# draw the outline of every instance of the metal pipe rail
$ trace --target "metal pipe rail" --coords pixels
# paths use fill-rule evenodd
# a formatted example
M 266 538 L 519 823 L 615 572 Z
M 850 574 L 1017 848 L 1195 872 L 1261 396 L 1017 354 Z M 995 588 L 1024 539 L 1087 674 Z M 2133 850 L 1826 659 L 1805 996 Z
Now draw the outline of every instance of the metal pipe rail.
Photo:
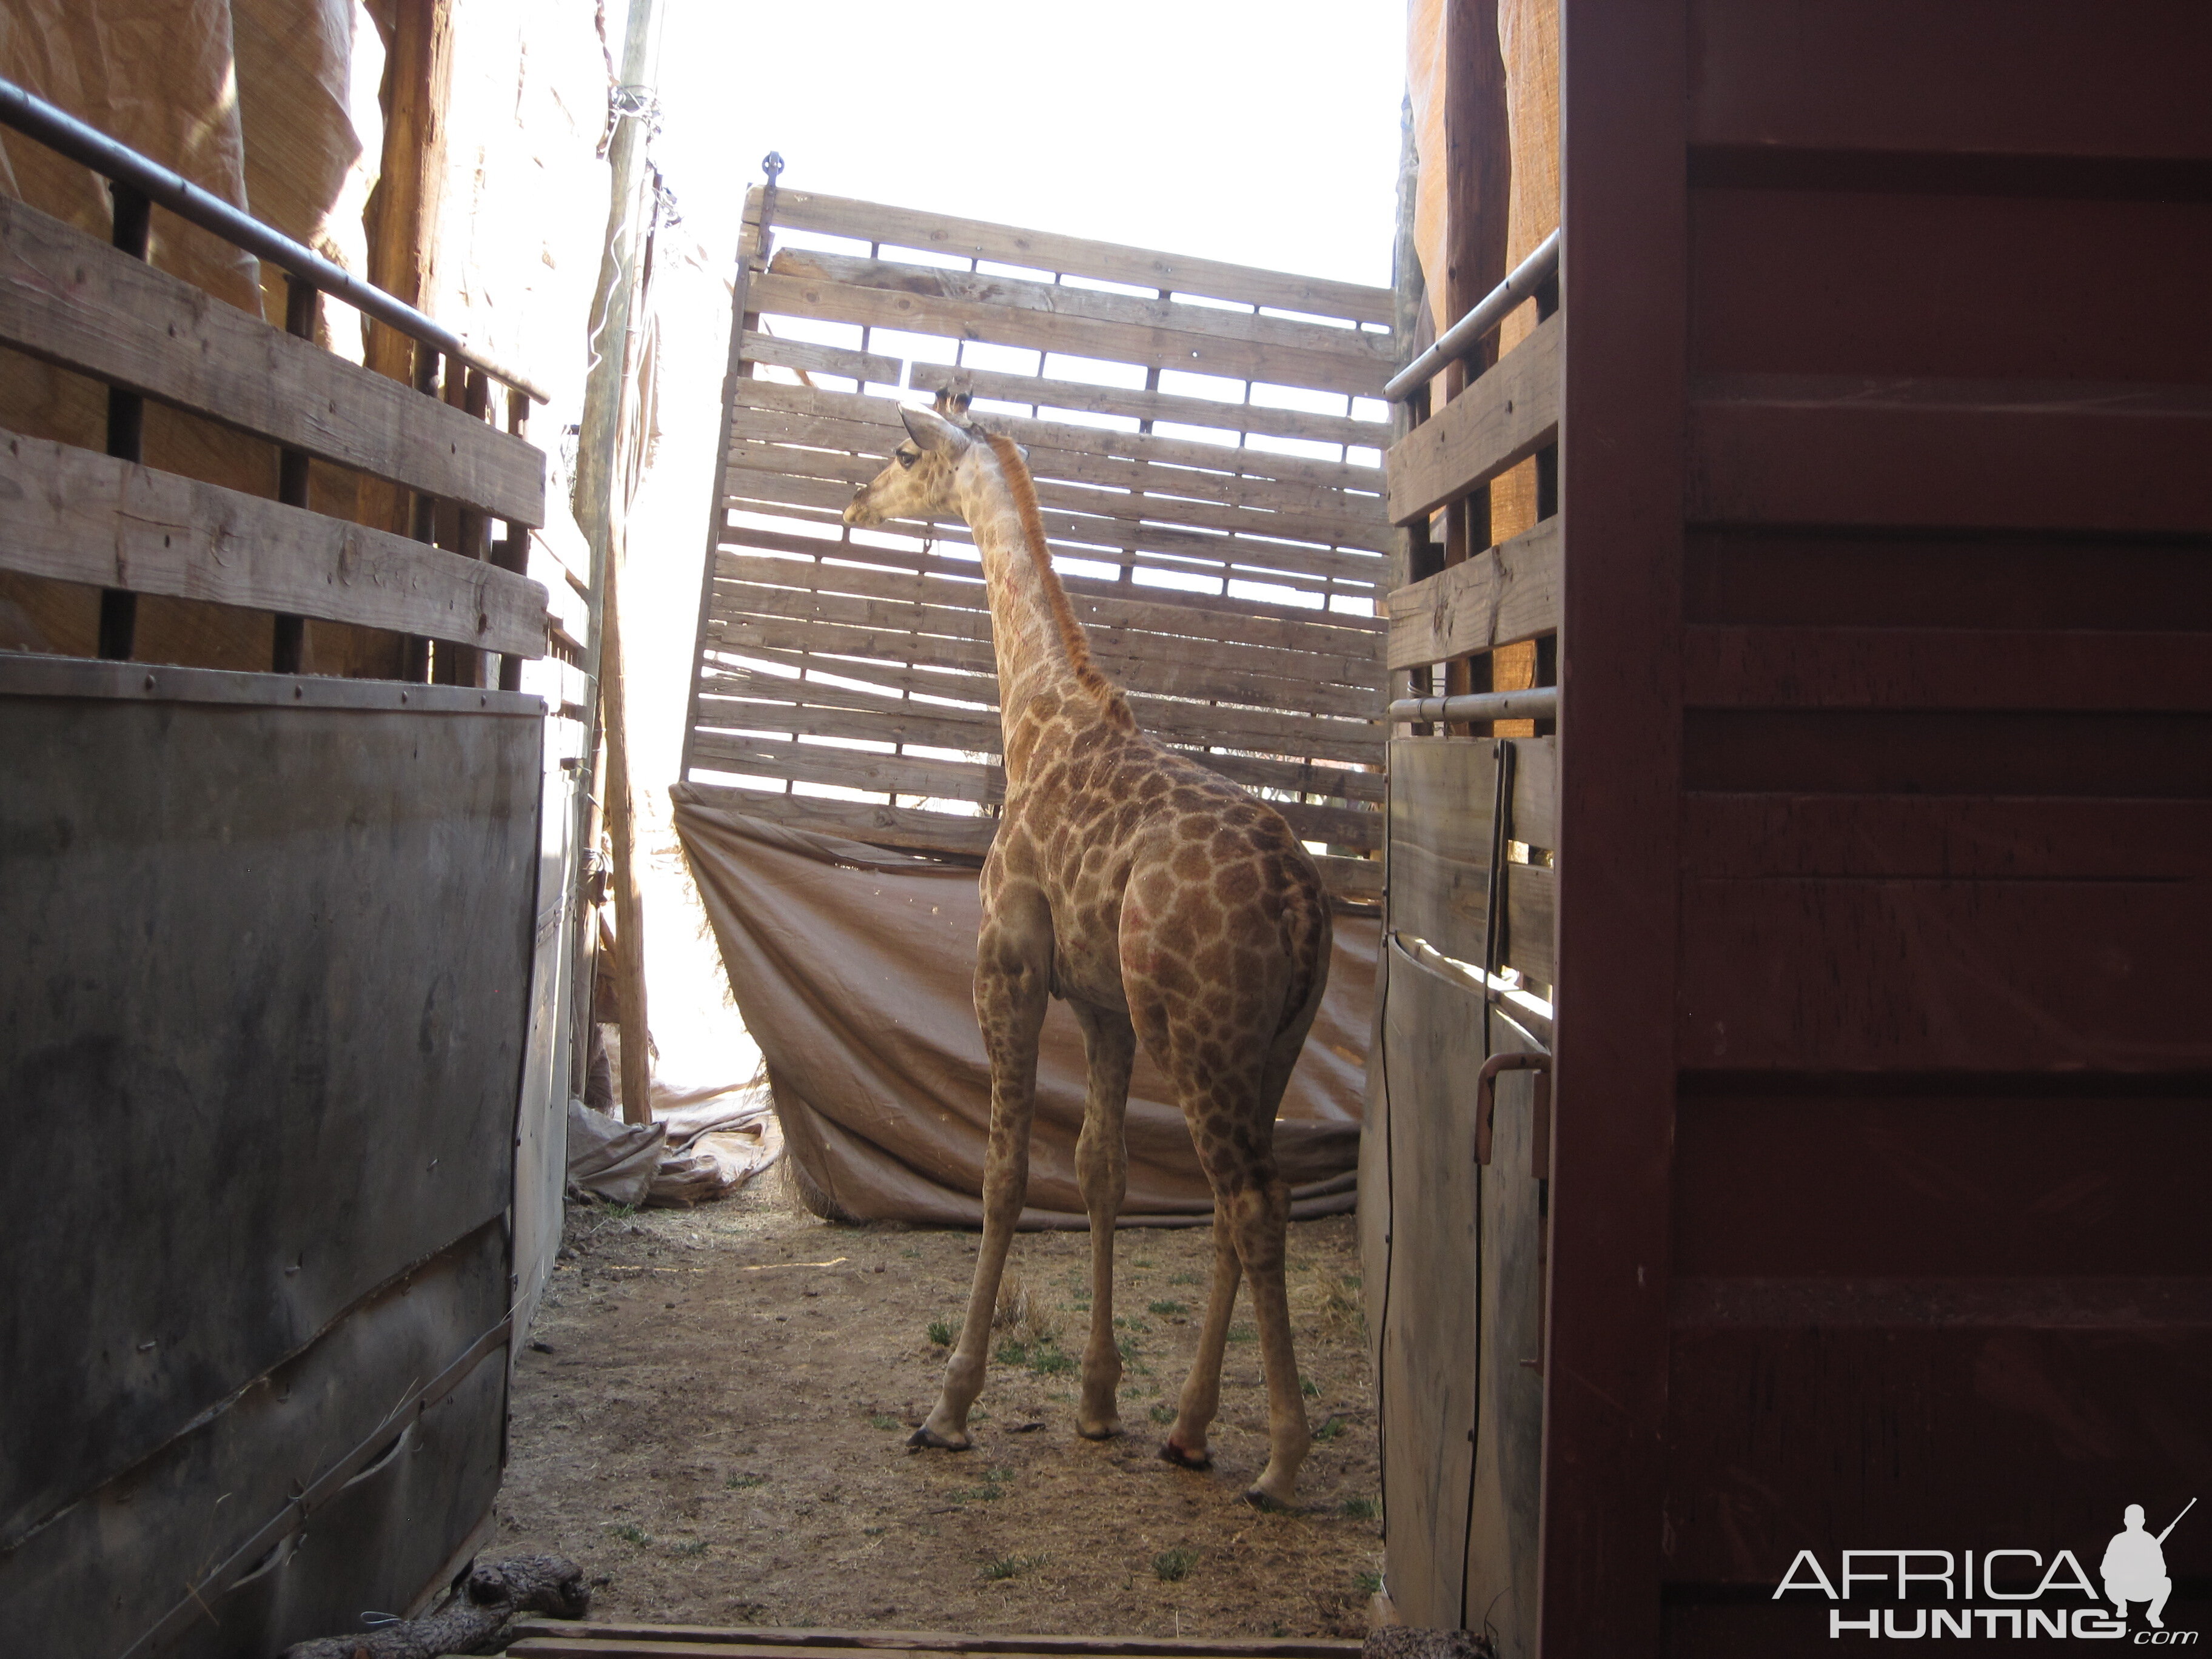
M 1387 382 L 1383 396 L 1391 402 L 1402 401 L 1421 388 L 1449 363 L 1466 355 L 1483 336 L 1499 325 L 1511 310 L 1529 298 L 1557 273 L 1561 234 L 1556 228 L 1510 274 L 1412 362 Z
M 0 123 L 18 131 L 289 273 L 296 278 L 544 404 L 550 396 L 532 382 L 466 345 L 459 337 L 414 307 L 358 277 L 215 195 L 9 81 L 0 77 Z
M 1516 719 L 1553 720 L 1558 716 L 1559 689 L 1554 686 L 1516 690 L 1466 694 L 1448 696 L 1395 700 L 1388 706 L 1388 720 L 1392 722 L 1483 722 Z

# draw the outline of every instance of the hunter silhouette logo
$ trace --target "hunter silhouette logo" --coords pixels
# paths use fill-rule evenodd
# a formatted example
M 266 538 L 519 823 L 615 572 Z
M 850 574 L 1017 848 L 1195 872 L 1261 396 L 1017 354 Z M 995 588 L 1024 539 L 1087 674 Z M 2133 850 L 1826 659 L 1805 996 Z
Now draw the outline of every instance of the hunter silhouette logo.
M 2166 1539 L 2197 1503 L 2194 1498 L 2156 1534 L 2148 1532 L 2142 1504 L 2126 1505 L 2121 1531 L 2112 1535 L 2100 1563 L 2100 1592 L 2070 1548 L 2050 1555 L 2023 1547 L 1958 1552 L 1936 1549 L 1858 1549 L 1841 1551 L 1839 1570 L 1832 1578 L 1812 1550 L 1800 1550 L 1773 1595 L 1777 1601 L 1794 1592 L 1818 1594 L 1836 1605 L 1881 1599 L 1893 1606 L 1829 1608 L 1829 1635 L 1838 1639 L 1847 1633 L 1905 1640 L 1932 1638 L 2130 1639 L 2137 1646 L 2190 1646 L 2198 1643 L 2199 1631 L 2166 1629 L 2162 1615 L 2173 1587 L 2162 1550 Z M 2143 1605 L 2146 1627 L 2130 1631 L 2130 1606 Z M 2070 1598 L 2077 1604 L 2048 1604 L 2046 1598 Z

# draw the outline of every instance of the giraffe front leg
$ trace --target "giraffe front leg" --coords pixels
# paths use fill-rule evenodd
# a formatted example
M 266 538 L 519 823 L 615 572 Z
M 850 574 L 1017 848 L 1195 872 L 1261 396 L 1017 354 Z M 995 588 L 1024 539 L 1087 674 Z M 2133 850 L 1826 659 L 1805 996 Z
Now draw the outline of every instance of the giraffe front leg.
M 1038 1040 L 1048 994 L 1049 927 L 1010 926 L 988 917 L 979 946 L 975 1000 L 992 1072 L 992 1119 L 984 1180 L 984 1227 L 969 1304 L 935 1408 L 908 1442 L 910 1446 L 964 1449 L 974 1444 L 966 1420 L 984 1380 L 991 1324 L 1007 1254 L 1025 1196 Z
M 1091 1320 L 1083 1364 L 1078 1431 L 1086 1438 L 1106 1439 L 1121 1432 L 1116 1396 L 1122 1368 L 1113 1327 L 1113 1261 L 1115 1222 L 1127 1189 L 1127 1158 L 1124 1118 L 1136 1036 L 1127 1013 L 1071 1003 L 1084 1034 L 1089 1073 L 1084 1126 L 1077 1147 L 1077 1168 L 1091 1233 Z
M 1176 1421 L 1158 1454 L 1161 1459 L 1197 1470 L 1212 1467 L 1206 1434 L 1218 1409 L 1221 1369 L 1240 1276 L 1241 1268 L 1224 1194 L 1217 1188 L 1213 1226 L 1214 1256 L 1207 1308 L 1196 1354 L 1180 1396 Z

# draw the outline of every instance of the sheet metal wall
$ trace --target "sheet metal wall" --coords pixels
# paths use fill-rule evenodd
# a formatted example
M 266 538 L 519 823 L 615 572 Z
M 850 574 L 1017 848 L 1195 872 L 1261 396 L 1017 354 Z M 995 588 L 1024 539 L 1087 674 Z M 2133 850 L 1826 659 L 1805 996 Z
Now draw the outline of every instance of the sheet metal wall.
M 2160 1524 L 2212 1484 L 2212 1243 L 2199 1188 L 2212 1152 L 2212 1020 L 2204 1012 L 2212 896 L 2212 343 L 2203 281 L 2212 263 L 2212 35 L 2201 7 L 1701 0 L 1677 8 L 1567 0 L 1563 9 L 1565 204 L 1558 1083 L 1544 1523 L 1544 1652 L 1554 1655 L 1830 1651 L 1826 1600 L 1770 1597 L 1798 1550 L 2023 1547 L 2096 1563 L 2130 1502 Z M 2212 1528 L 2192 1516 L 2166 1543 L 2176 1627 L 2203 1625 Z
M 1389 292 L 835 198 L 781 191 L 767 210 L 777 243 L 765 269 L 748 270 L 734 356 L 725 478 L 702 611 L 685 778 L 711 787 L 751 779 L 722 803 L 761 816 L 909 850 L 978 854 L 992 830 L 975 813 L 1002 793 L 989 616 L 964 525 L 842 532 L 837 515 L 902 439 L 896 400 L 961 379 L 975 391 L 976 416 L 1027 447 L 1055 561 L 1103 665 L 1127 687 L 1145 728 L 1264 792 L 1305 835 L 1347 856 L 1323 861 L 1338 890 L 1372 898 L 1380 871 L 1362 856 L 1379 844 L 1382 621 L 1374 612 L 1389 532 L 1381 514 L 1381 386 L 1392 356 Z M 751 264 L 763 197 L 756 191 L 747 244 Z
M 12 1389 L 0 1432 L 0 1591 L 11 1644 L 27 1651 L 263 1656 L 298 1638 L 356 1627 L 362 1607 L 402 1608 L 457 1565 L 488 1520 L 503 1456 L 507 1317 L 515 1280 L 507 1222 L 531 978 L 543 720 L 537 699 L 468 689 L 240 674 L 46 658 L 0 657 L 0 872 L 12 947 L 0 972 L 0 1097 L 9 1103 L 9 1154 L 0 1164 L 9 1238 L 10 1318 L 0 1325 L 0 1370 Z

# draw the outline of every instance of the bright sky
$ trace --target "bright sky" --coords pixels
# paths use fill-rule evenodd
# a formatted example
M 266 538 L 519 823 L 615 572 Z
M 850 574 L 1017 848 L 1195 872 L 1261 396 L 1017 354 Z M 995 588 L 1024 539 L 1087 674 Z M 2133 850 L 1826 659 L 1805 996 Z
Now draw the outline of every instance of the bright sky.
M 665 128 L 654 152 L 691 228 L 713 251 L 734 250 L 738 208 L 771 148 L 785 157 L 784 185 L 1317 276 L 1388 285 L 1404 69 L 1404 0 L 1001 0 L 988 6 L 916 0 L 805 0 L 795 5 L 752 5 L 732 0 L 665 0 L 660 86 Z M 609 27 L 618 30 L 626 6 L 609 3 Z

